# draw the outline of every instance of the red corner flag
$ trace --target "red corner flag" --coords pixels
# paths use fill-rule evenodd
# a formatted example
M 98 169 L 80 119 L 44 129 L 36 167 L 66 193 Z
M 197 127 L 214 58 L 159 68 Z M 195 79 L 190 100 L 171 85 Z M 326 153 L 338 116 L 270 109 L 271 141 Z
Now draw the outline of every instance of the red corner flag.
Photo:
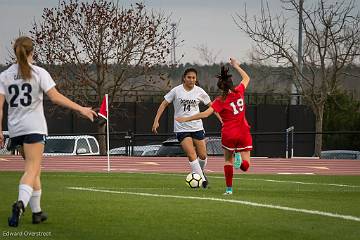
M 100 108 L 98 115 L 99 115 L 107 120 L 108 118 L 108 96 L 107 94 L 105 95 Z

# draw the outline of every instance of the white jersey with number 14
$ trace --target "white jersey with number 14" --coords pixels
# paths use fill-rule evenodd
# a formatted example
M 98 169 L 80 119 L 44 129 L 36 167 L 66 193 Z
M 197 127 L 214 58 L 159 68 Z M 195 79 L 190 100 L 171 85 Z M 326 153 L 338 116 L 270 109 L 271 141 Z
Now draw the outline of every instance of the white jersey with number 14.
M 165 100 L 170 103 L 173 103 L 174 107 L 174 118 L 179 117 L 187 117 L 192 116 L 200 112 L 199 107 L 200 102 L 207 105 L 211 102 L 210 98 L 206 92 L 201 88 L 197 86 L 193 86 L 195 87 L 189 91 L 184 88 L 182 84 L 176 87 L 175 87 L 168 93 L 164 97 Z M 202 120 L 196 120 L 188 122 L 180 123 L 174 120 L 174 132 L 193 132 L 203 130 Z

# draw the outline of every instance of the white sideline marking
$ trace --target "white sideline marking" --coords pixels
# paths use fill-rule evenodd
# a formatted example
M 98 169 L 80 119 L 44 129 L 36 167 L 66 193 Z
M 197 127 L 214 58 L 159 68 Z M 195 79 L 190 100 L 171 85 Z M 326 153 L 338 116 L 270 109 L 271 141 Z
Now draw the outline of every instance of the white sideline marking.
M 328 167 L 320 166 L 304 166 L 307 168 L 317 169 L 324 170 L 329 170 L 329 168 Z
M 0 158 L 0 161 L 8 161 L 6 162 L 11 161 L 3 158 Z
M 69 189 L 74 190 L 87 191 L 96 192 L 109 193 L 124 194 L 141 196 L 166 198 L 187 199 L 208 200 L 211 201 L 224 202 L 240 204 L 252 206 L 256 207 L 260 207 L 288 211 L 304 213 L 315 215 L 325 216 L 360 222 L 360 217 L 353 216 L 349 215 L 343 215 L 335 213 L 326 212 L 314 210 L 302 209 L 281 206 L 277 205 L 265 204 L 258 203 L 246 201 L 229 199 L 200 197 L 188 196 L 167 195 L 136 192 L 115 191 L 111 190 L 102 190 L 93 188 L 75 187 L 66 187 Z
M 310 172 L 304 173 L 295 173 L 283 172 L 279 172 L 276 174 L 281 175 L 314 175 L 314 173 L 308 173 Z
M 329 186 L 344 187 L 359 188 L 360 186 L 358 185 L 354 185 L 340 184 L 322 183 L 305 182 L 295 181 L 288 181 L 280 180 L 264 179 L 246 178 L 235 178 L 233 179 L 245 180 L 262 181 L 268 182 L 283 183 L 301 184 L 304 185 L 318 185 Z M 219 177 L 214 177 L 217 178 Z
M 323 183 L 305 182 L 295 181 L 275 180 L 269 179 L 249 178 L 235 177 L 232 179 L 237 180 L 259 181 L 282 183 L 296 184 L 309 185 L 317 185 L 326 186 L 343 187 L 356 188 L 360 188 L 360 185 L 335 184 L 329 183 Z M 170 173 L 155 173 L 133 172 L 130 171 L 125 173 L 127 174 L 131 173 L 132 174 L 151 175 L 155 175 L 176 176 L 183 176 L 185 177 L 187 173 L 180 174 Z M 91 178 L 108 177 L 108 175 L 103 175 L 99 176 L 93 175 L 73 175 L 64 173 L 64 174 L 59 175 L 59 174 L 48 175 L 50 176 L 61 177 L 65 176 L 85 178 Z M 224 177 L 216 176 L 209 176 L 209 179 L 216 178 L 220 179 L 224 179 Z M 138 171 L 138 169 L 129 169 L 134 171 Z M 120 170 L 130 170 L 128 169 L 117 169 Z M 106 170 L 108 169 L 103 169 Z
M 161 165 L 159 163 L 153 162 L 136 162 L 137 164 L 146 165 Z
M 356 188 L 360 188 L 360 185 L 353 185 L 341 184 L 323 183 L 305 182 L 295 181 L 275 180 L 269 179 L 249 178 L 237 177 L 233 177 L 234 180 L 240 180 L 259 181 L 271 182 L 280 183 L 301 184 L 304 185 L 319 185 L 326 186 L 345 187 Z M 180 176 L 185 176 L 184 174 L 180 174 L 162 173 L 148 173 L 134 172 L 134 174 L 143 174 L 157 175 L 161 175 Z M 222 176 L 209 176 L 209 179 L 216 178 L 220 179 L 224 179 L 224 177 Z

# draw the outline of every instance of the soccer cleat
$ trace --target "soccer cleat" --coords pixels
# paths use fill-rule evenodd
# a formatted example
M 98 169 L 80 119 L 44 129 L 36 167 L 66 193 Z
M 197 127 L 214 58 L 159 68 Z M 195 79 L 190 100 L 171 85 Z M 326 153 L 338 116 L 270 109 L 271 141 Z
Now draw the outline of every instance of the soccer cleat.
M 208 180 L 208 177 L 206 176 L 204 172 L 203 171 L 203 175 L 205 179 L 205 182 L 206 180 L 209 184 Z
M 12 216 L 8 218 L 8 225 L 11 227 L 18 227 L 19 222 L 21 217 L 25 210 L 24 205 L 22 201 L 18 201 L 14 203 L 12 207 Z
M 208 178 L 205 174 L 203 171 L 203 173 L 204 179 L 202 183 L 202 187 L 205 188 L 207 188 L 209 183 Z
M 234 156 L 235 155 L 234 167 L 235 169 L 239 169 L 241 167 L 242 161 L 241 155 L 240 152 L 235 152 Z
M 39 213 L 33 213 L 32 216 L 32 223 L 34 224 L 38 224 L 42 222 L 47 220 L 48 216 L 46 213 L 42 212 L 37 212 Z
M 232 195 L 234 193 L 232 191 L 226 190 L 226 192 L 222 195 Z
M 202 188 L 207 188 L 208 186 L 208 181 L 203 181 L 202 184 Z

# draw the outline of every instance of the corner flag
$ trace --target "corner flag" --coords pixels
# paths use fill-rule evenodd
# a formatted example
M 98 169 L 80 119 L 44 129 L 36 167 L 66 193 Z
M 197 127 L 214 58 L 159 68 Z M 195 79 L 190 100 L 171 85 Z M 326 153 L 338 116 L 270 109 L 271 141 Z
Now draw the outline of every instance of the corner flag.
M 108 94 L 104 94 L 106 95 L 104 97 L 101 105 L 100 108 L 98 115 L 99 115 L 105 119 L 108 120 Z
M 107 142 L 107 170 L 109 173 L 111 169 L 110 166 L 109 148 L 109 117 L 108 112 L 109 114 L 108 107 L 108 94 L 105 94 L 104 98 L 100 107 L 100 109 L 98 115 L 102 117 L 106 120 L 106 128 L 107 132 L 106 136 Z

